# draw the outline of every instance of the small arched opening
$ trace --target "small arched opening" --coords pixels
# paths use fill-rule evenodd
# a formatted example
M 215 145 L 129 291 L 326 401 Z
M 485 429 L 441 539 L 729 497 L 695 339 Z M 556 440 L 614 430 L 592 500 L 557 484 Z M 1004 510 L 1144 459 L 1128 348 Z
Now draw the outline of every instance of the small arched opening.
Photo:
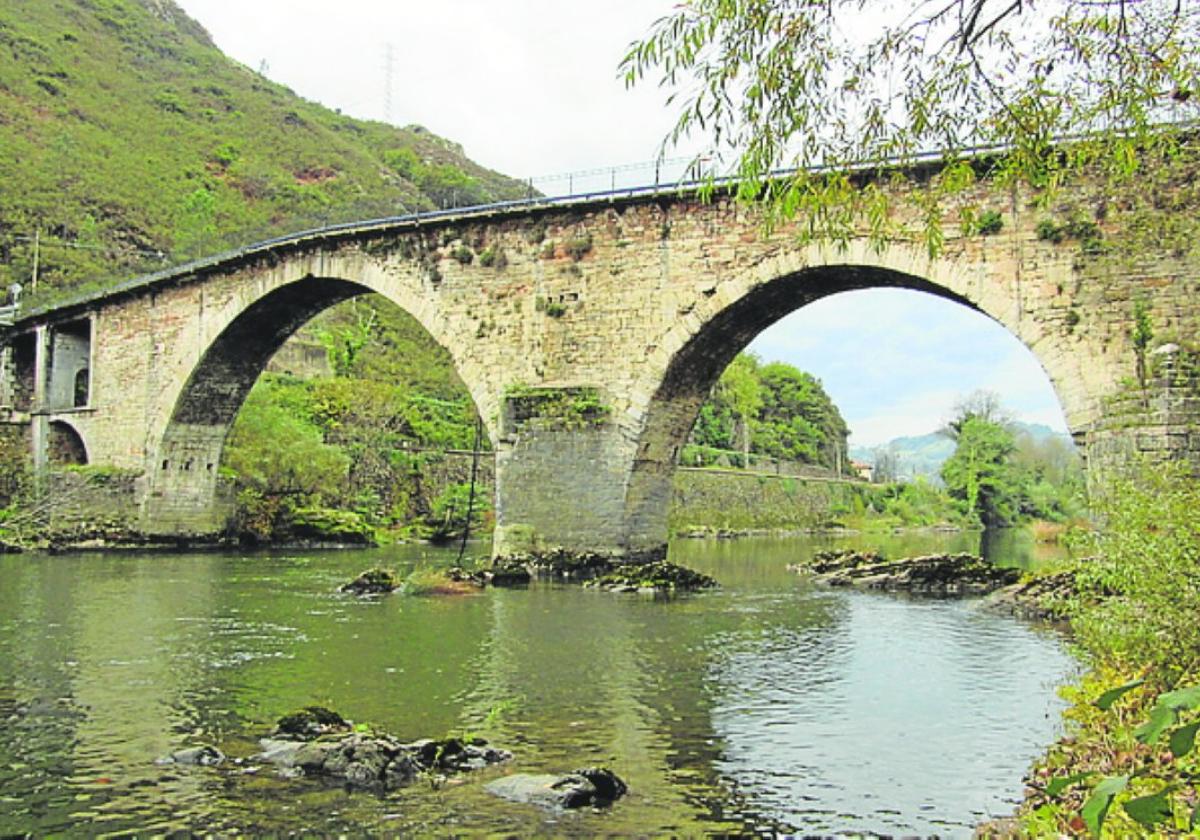
M 73 466 L 86 465 L 89 461 L 86 447 L 82 438 L 76 429 L 64 421 L 56 420 L 49 423 L 48 454 L 49 463 L 55 466 Z
M 73 406 L 77 408 L 85 407 L 89 404 L 90 392 L 90 369 L 87 367 L 83 367 L 77 371 L 74 381 L 74 393 Z

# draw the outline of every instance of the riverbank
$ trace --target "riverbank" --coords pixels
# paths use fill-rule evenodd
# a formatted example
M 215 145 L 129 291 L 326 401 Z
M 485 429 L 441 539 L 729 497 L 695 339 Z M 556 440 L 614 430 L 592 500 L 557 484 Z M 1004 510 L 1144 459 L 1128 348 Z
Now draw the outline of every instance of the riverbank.
M 234 519 L 227 532 L 177 539 L 145 534 L 139 530 L 135 489 L 139 473 L 88 467 L 55 471 L 49 475 L 45 494 L 27 511 L 10 515 L 9 525 L 21 525 L 19 534 L 6 540 L 14 549 L 68 551 L 147 549 L 160 550 L 244 547 L 279 548 L 329 548 L 422 541 L 403 531 L 373 529 L 355 513 L 321 508 L 297 510 L 285 527 L 268 529 L 258 527 L 240 535 Z M 673 535 L 692 538 L 773 537 L 824 535 L 833 537 L 850 536 L 863 530 L 895 531 L 898 527 L 948 532 L 962 527 L 954 523 L 908 524 L 873 513 L 873 496 L 884 492 L 877 486 L 840 479 L 790 476 L 725 469 L 680 469 L 676 472 L 668 525 Z M 423 477 L 422 492 L 429 502 L 469 479 L 470 460 L 448 457 L 430 463 Z M 480 471 L 478 499 L 489 499 L 493 488 L 490 464 Z M 472 536 L 486 536 L 490 531 L 490 520 L 473 527 Z M 234 511 L 232 487 L 226 487 L 226 505 Z M 5 543 L 4 522 L 0 522 L 0 544 Z M 868 528 L 847 527 L 851 522 Z
M 1091 498 L 1104 528 L 1090 535 L 1091 558 L 1075 565 L 1074 593 L 1064 601 L 1078 653 L 1088 671 L 1060 692 L 1072 704 L 1063 715 L 1069 730 L 1035 762 L 1014 824 L 981 830 L 980 837 L 1035 836 L 1067 835 L 1121 838 L 1134 836 L 1193 837 L 1200 831 L 1200 752 L 1196 749 L 1200 723 L 1200 599 L 1200 528 L 1195 515 L 1200 506 L 1200 488 L 1187 464 L 1155 464 L 1109 476 Z

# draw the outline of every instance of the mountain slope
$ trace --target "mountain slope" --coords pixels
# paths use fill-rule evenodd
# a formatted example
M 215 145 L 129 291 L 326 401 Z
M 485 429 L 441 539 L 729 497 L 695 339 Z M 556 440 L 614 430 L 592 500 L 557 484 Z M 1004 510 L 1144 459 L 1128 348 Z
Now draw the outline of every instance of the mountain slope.
M 469 162 L 459 147 L 416 126 L 403 129 L 347 117 L 301 98 L 221 54 L 201 26 L 168 0 L 19 0 L 0 5 L 0 185 L 0 282 L 29 281 L 33 266 L 33 233 L 41 230 L 40 293 L 50 295 L 98 278 L 119 276 L 166 260 L 191 258 L 256 238 L 314 224 L 523 196 L 524 185 Z

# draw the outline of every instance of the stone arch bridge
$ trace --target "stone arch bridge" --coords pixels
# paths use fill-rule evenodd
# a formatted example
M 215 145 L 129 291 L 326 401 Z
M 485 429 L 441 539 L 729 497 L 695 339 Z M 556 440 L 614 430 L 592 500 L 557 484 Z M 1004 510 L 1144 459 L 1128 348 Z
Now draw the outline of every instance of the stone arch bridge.
M 841 245 L 806 244 L 788 227 L 767 234 L 751 211 L 722 196 L 703 202 L 690 193 L 651 190 L 584 200 L 550 201 L 378 221 L 302 233 L 131 281 L 53 309 L 23 313 L 1 339 L 0 419 L 28 424 L 39 461 L 52 444 L 80 454 L 91 463 L 137 470 L 128 502 L 145 534 L 202 539 L 224 530 L 229 510 L 218 490 L 218 466 L 227 432 L 246 394 L 271 356 L 298 327 L 328 306 L 368 292 L 377 292 L 409 312 L 448 350 L 479 411 L 496 453 L 496 553 L 561 547 L 638 558 L 663 551 L 674 462 L 704 398 L 727 363 L 768 325 L 809 302 L 845 290 L 900 286 L 942 296 L 982 312 L 1005 326 L 1033 352 L 1052 381 L 1076 440 L 1090 457 L 1138 448 L 1162 457 L 1196 459 L 1200 450 L 1194 382 L 1181 389 L 1169 346 L 1149 383 L 1130 335 L 1134 300 L 1148 300 L 1156 335 L 1194 336 L 1200 311 L 1195 260 L 1165 252 L 1122 262 L 1088 255 L 1076 241 L 1038 238 L 1037 223 L 1046 216 L 1012 194 L 982 189 L 977 200 L 1000 211 L 1004 228 L 991 235 L 967 235 L 947 216 L 945 250 L 932 259 L 921 242 L 899 238 L 879 248 L 861 237 Z M 847 350 L 869 360 L 871 351 L 847 335 Z

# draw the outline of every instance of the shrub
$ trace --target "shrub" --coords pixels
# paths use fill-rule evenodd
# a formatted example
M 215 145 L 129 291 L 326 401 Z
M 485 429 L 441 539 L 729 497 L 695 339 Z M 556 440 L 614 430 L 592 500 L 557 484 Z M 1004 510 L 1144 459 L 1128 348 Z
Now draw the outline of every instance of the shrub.
M 1066 231 L 1051 219 L 1044 219 L 1039 221 L 1036 227 L 1036 234 L 1039 240 L 1052 242 L 1056 244 L 1062 242 L 1066 237 Z
M 992 210 L 986 210 L 980 214 L 976 221 L 975 226 L 978 233 L 982 235 L 992 235 L 1000 232 L 1003 227 L 1003 220 L 1001 215 L 998 211 Z
M 1086 538 L 1098 557 L 1081 565 L 1079 579 L 1082 600 L 1075 606 L 1074 626 L 1081 642 L 1094 655 L 1123 665 L 1154 668 L 1170 679 L 1200 655 L 1200 589 L 1194 582 L 1200 579 L 1200 519 L 1194 513 L 1200 509 L 1200 488 L 1182 464 L 1146 465 L 1132 474 L 1108 478 L 1106 487 L 1094 494 L 1093 502 L 1103 521 L 1103 528 Z
M 490 245 L 479 255 L 479 262 L 482 267 L 493 267 L 497 269 L 504 269 L 507 265 L 507 258 L 505 252 L 501 249 L 494 245 Z
M 564 250 L 573 260 L 578 261 L 591 251 L 593 246 L 593 240 L 591 234 L 589 233 L 581 236 L 575 237 L 567 241 L 564 246 Z

